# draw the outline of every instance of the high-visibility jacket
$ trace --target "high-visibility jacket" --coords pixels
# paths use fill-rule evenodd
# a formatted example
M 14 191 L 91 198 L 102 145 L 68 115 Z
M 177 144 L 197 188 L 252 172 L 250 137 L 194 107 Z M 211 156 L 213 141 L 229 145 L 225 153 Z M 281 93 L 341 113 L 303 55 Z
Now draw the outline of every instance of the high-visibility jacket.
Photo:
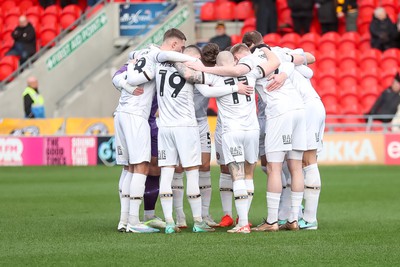
M 31 98 L 33 102 L 32 106 L 31 107 L 31 111 L 33 114 L 35 118 L 45 118 L 45 114 L 44 101 L 43 97 L 34 89 L 28 86 L 24 91 L 23 93 L 23 97 L 27 96 L 28 94 Z

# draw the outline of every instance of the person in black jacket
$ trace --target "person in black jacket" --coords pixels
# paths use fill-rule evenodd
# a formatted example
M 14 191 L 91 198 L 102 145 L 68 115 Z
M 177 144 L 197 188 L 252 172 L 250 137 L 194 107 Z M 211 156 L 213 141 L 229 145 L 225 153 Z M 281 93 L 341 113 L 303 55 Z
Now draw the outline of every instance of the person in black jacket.
M 256 28 L 263 36 L 270 33 L 274 33 L 277 32 L 278 25 L 277 12 L 276 4 L 276 0 L 253 0 L 253 4 L 256 16 Z
M 332 31 L 338 31 L 338 20 L 336 10 L 336 0 L 316 0 L 316 4 L 318 16 L 318 19 L 321 25 L 321 28 L 322 34 Z
M 396 114 L 398 106 L 400 103 L 400 75 L 398 72 L 394 79 L 392 85 L 384 91 L 382 93 L 378 98 L 370 110 L 366 115 L 392 115 Z M 378 118 L 377 120 L 384 122 L 391 122 L 392 118 Z
M 230 36 L 226 34 L 226 27 L 223 21 L 217 23 L 215 28 L 216 34 L 216 35 L 209 40 L 210 43 L 214 43 L 218 45 L 221 52 L 222 51 L 224 50 L 231 45 L 231 38 Z
M 396 24 L 391 21 L 383 7 L 377 7 L 374 12 L 373 19 L 370 24 L 370 28 L 369 28 L 371 36 L 371 47 L 384 51 L 387 49 L 396 47 L 396 38 L 398 34 Z
M 36 35 L 35 30 L 32 25 L 27 19 L 26 15 L 22 15 L 19 19 L 19 24 L 12 33 L 12 37 L 14 40 L 14 44 L 11 48 L 5 55 L 15 55 L 20 57 L 20 64 L 22 64 L 31 56 L 36 53 Z
M 294 31 L 299 34 L 304 34 L 309 32 L 310 30 L 311 25 L 313 17 L 314 0 L 300 0 L 302 1 L 294 0 L 288 0 L 288 5 L 291 10 L 291 15 L 293 23 Z

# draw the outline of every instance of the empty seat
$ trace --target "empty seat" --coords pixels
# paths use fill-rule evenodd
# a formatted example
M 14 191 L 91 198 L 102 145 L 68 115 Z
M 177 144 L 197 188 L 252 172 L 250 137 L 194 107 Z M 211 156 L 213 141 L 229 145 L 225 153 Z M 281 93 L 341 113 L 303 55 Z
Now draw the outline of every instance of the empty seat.
M 344 51 L 349 50 L 353 50 L 357 49 L 360 37 L 360 35 L 356 32 L 345 32 L 341 37 L 339 41 L 339 50 Z
M 212 21 L 216 19 L 215 12 L 215 10 L 214 3 L 210 2 L 203 4 L 200 11 L 200 19 L 203 21 Z
M 5 25 L 7 24 L 3 25 L 3 27 L 1 35 L 1 39 L 4 40 L 13 40 L 12 36 L 11 35 L 15 28 L 15 26 L 11 25 Z
M 44 25 L 53 25 L 58 24 L 60 15 L 62 10 L 60 6 L 56 5 L 50 5 L 52 6 L 48 6 L 44 11 L 41 18 L 41 24 Z
M 75 22 L 80 17 L 82 13 L 81 8 L 77 5 L 67 5 L 62 11 L 60 19 L 60 24 L 62 29 L 66 29 L 67 28 Z
M 281 47 L 285 47 L 289 48 L 294 49 L 298 47 L 299 47 L 300 39 L 300 35 L 296 33 L 292 32 L 294 33 L 290 33 L 283 35 L 280 41 L 280 45 Z
M 391 85 L 396 74 L 398 70 L 396 69 L 381 69 L 380 76 L 380 85 L 382 86 L 382 90 L 386 89 L 387 88 Z
M 231 35 L 231 45 L 234 45 L 242 42 L 242 39 L 240 35 Z
M 5 11 L 4 20 L 4 24 L 8 25 L 12 25 L 14 27 L 18 26 L 19 22 L 19 18 L 21 14 L 20 8 L 16 6 L 6 10 Z
M 269 33 L 271 34 L 264 35 L 263 39 L 265 44 L 266 44 L 273 47 L 274 46 L 279 46 L 281 37 L 279 34 L 275 33 Z
M 365 114 L 369 112 L 376 101 L 376 100 L 378 96 L 376 95 L 367 95 L 360 99 L 361 106 L 361 110 L 363 114 Z
M 31 0 L 21 0 L 18 5 L 22 13 L 24 13 L 28 10 L 27 9 L 35 5 L 35 3 Z
M 398 68 L 399 64 L 400 53 L 398 49 L 392 48 L 393 49 L 389 49 L 383 52 L 381 59 L 381 62 L 380 67 L 383 69 Z
M 350 69 L 348 69 L 344 71 L 341 71 L 339 76 L 340 80 L 339 83 L 341 87 L 341 88 L 348 87 L 356 86 L 358 82 L 358 69 L 354 68 Z
M 339 65 L 342 70 L 352 69 L 353 68 L 357 68 L 358 64 L 358 59 L 359 57 L 358 50 L 342 50 L 344 51 L 339 50 L 338 52 L 339 56 L 338 61 L 339 59 Z
M 14 40 L 12 39 L 6 39 L 1 42 L 0 51 L 0 57 L 6 56 L 5 55 L 10 49 L 13 45 L 14 44 Z
M 366 32 L 360 36 L 359 45 L 358 44 L 358 49 L 363 52 L 369 50 L 367 49 L 371 49 L 371 45 L 370 41 L 371 37 L 370 36 L 370 32 L 368 31 Z
M 351 86 L 341 86 L 338 92 L 339 101 L 342 106 L 344 105 L 351 104 L 355 102 L 358 102 L 359 97 L 358 94 L 358 89 L 357 85 L 353 85 Z
M 300 41 L 300 45 L 299 46 L 304 49 L 303 50 L 308 52 L 315 51 L 319 42 L 320 36 L 319 34 L 312 32 L 309 33 L 307 33 L 302 36 Z
M 318 49 L 320 52 L 324 52 L 329 51 L 336 50 L 336 47 L 340 38 L 340 35 L 336 32 L 328 32 L 321 36 L 319 43 Z
M 361 93 L 366 92 L 370 92 L 370 88 L 373 88 L 379 84 L 379 71 L 381 71 L 377 68 L 363 68 L 362 72 L 361 73 L 360 80 L 359 84 L 362 86 L 363 90 L 361 90 Z
M 1 59 L 0 60 L 0 81 L 2 81 L 4 80 L 15 71 L 18 67 L 19 61 L 19 57 L 13 56 L 5 56 Z
M 40 20 L 42 15 L 44 11 L 44 10 L 41 6 L 37 5 L 28 8 L 25 13 L 26 16 L 30 22 L 40 23 Z
M 221 20 L 234 20 L 235 18 L 235 10 L 236 4 L 233 2 L 224 2 L 216 5 L 215 12 L 216 19 Z
M 240 20 L 245 20 L 245 19 L 250 17 L 254 17 L 255 15 L 252 5 L 252 2 L 250 1 L 244 1 L 238 3 L 235 8 L 235 19 Z
M 3 11 L 4 12 L 5 12 L 10 9 L 17 6 L 15 2 L 16 1 L 10 0 L 3 0 L 2 2 L 1 0 L 0 6 Z
M 251 26 L 256 27 L 256 18 L 254 17 L 249 17 L 251 18 L 246 18 L 243 23 L 243 26 Z
M 399 6 L 399 1 L 397 0 L 380 0 L 380 5 L 383 7 L 394 22 L 398 20 L 396 20 L 396 16 Z M 392 16 L 394 16 L 391 14 L 394 14 L 395 18 L 393 20 Z
M 47 45 L 49 44 L 52 46 L 54 46 L 54 42 L 50 42 L 60 33 L 60 29 L 58 24 L 55 24 L 51 25 L 43 25 L 40 31 L 40 44 L 42 47 Z
M 362 52 L 359 58 L 359 65 L 363 67 L 365 69 L 373 69 L 378 67 L 378 62 L 380 62 L 382 52 L 380 50 L 376 49 L 369 49 L 363 52 Z
M 329 71 L 336 68 L 337 57 L 336 50 L 332 50 L 322 53 L 320 53 L 319 56 L 318 60 L 316 61 L 318 68 L 319 69 L 324 72 L 327 71 Z

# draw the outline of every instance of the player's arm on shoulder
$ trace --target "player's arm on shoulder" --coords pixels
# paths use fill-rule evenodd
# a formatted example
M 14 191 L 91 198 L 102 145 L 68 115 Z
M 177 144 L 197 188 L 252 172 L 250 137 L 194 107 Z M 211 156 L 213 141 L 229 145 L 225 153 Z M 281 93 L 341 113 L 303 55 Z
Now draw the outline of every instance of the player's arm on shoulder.
M 121 91 L 123 89 L 121 85 L 121 82 L 126 79 L 126 71 L 120 72 L 121 71 L 117 71 L 114 75 L 112 79 L 112 82 L 115 88 L 119 91 Z
M 261 48 L 268 60 L 263 61 L 263 62 L 257 67 L 261 69 L 263 73 L 263 77 L 267 77 L 268 76 L 276 70 L 280 65 L 281 64 L 279 59 L 270 49 L 266 48 Z
M 293 50 L 289 53 L 293 56 L 293 63 L 296 65 L 302 65 L 302 64 L 306 65 L 310 64 L 315 63 L 316 60 L 314 55 L 308 52 L 306 52 L 302 49 L 300 48 L 298 48 Z
M 175 67 L 181 76 L 188 82 L 194 84 L 200 84 L 204 83 L 204 74 L 203 72 L 194 70 L 186 66 L 185 64 L 177 62 L 177 63 L 174 64 Z
M 154 78 L 155 66 L 148 58 L 144 57 L 142 57 L 135 63 L 137 64 L 131 63 L 128 64 L 127 75 L 127 81 L 130 85 L 135 86 L 151 81 Z
M 251 71 L 251 67 L 246 64 L 237 64 L 239 65 L 231 66 L 224 66 L 206 67 L 204 68 L 204 72 L 222 76 L 236 77 L 244 75 Z
M 168 61 L 177 62 L 195 62 L 197 59 L 188 55 L 183 54 L 178 52 L 172 51 L 161 51 L 155 55 L 155 57 L 156 61 L 161 63 L 164 62 Z

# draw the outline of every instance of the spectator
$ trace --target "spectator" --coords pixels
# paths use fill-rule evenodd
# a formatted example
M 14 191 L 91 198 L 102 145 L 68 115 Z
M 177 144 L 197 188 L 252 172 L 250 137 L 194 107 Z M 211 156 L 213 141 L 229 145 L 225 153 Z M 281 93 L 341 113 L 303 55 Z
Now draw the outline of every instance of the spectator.
M 27 86 L 23 93 L 24 109 L 26 119 L 27 118 L 45 118 L 44 100 L 42 96 L 39 94 L 38 87 L 38 81 L 36 77 L 32 76 L 27 79 Z
M 27 19 L 26 15 L 19 16 L 19 24 L 12 33 L 12 37 L 14 40 L 14 44 L 6 54 L 7 55 L 14 55 L 20 57 L 20 64 L 22 64 L 31 56 L 36 53 L 36 35 L 35 30 L 32 25 Z
M 338 18 L 340 18 L 345 17 L 346 29 L 347 32 L 357 31 L 357 26 L 358 8 L 357 1 L 355 0 L 338 0 L 337 9 L 337 14 Z
M 318 16 L 318 19 L 321 25 L 321 28 L 322 34 L 332 31 L 338 31 L 338 20 L 336 12 L 336 0 L 316 0 L 316 4 Z
M 277 32 L 277 15 L 276 0 L 253 0 L 253 4 L 256 16 L 256 29 L 263 35 L 265 35 L 269 33 L 273 33 Z
M 396 47 L 400 49 L 400 14 L 399 12 L 397 23 L 397 34 L 396 43 L 397 43 Z
M 371 36 L 371 47 L 384 51 L 387 49 L 396 47 L 396 38 L 398 33 L 397 29 L 396 24 L 391 21 L 387 14 L 385 9 L 381 7 L 377 7 L 374 12 L 373 19 L 370 24 L 369 28 Z
M 294 31 L 299 34 L 304 34 L 309 32 L 310 30 L 311 25 L 313 17 L 314 0 L 304 0 L 300 1 L 296 0 L 288 0 L 288 5 L 291 10 L 291 15 L 293 23 Z
M 224 22 L 218 22 L 215 29 L 216 31 L 216 36 L 212 37 L 209 42 L 212 43 L 216 43 L 219 47 L 221 51 L 222 51 L 231 45 L 231 38 L 226 33 L 226 28 Z
M 56 1 L 54 0 L 39 0 L 40 5 L 44 8 L 47 8 L 49 6 L 54 5 Z
M 394 79 L 392 85 L 384 91 L 382 93 L 378 98 L 370 110 L 366 115 L 392 115 L 396 114 L 398 107 L 400 103 L 400 75 L 398 72 Z M 375 120 L 379 120 L 383 122 L 391 122 L 392 118 L 378 118 Z
M 66 6 L 73 4 L 77 5 L 78 4 L 78 0 L 60 0 L 60 6 L 63 8 Z

